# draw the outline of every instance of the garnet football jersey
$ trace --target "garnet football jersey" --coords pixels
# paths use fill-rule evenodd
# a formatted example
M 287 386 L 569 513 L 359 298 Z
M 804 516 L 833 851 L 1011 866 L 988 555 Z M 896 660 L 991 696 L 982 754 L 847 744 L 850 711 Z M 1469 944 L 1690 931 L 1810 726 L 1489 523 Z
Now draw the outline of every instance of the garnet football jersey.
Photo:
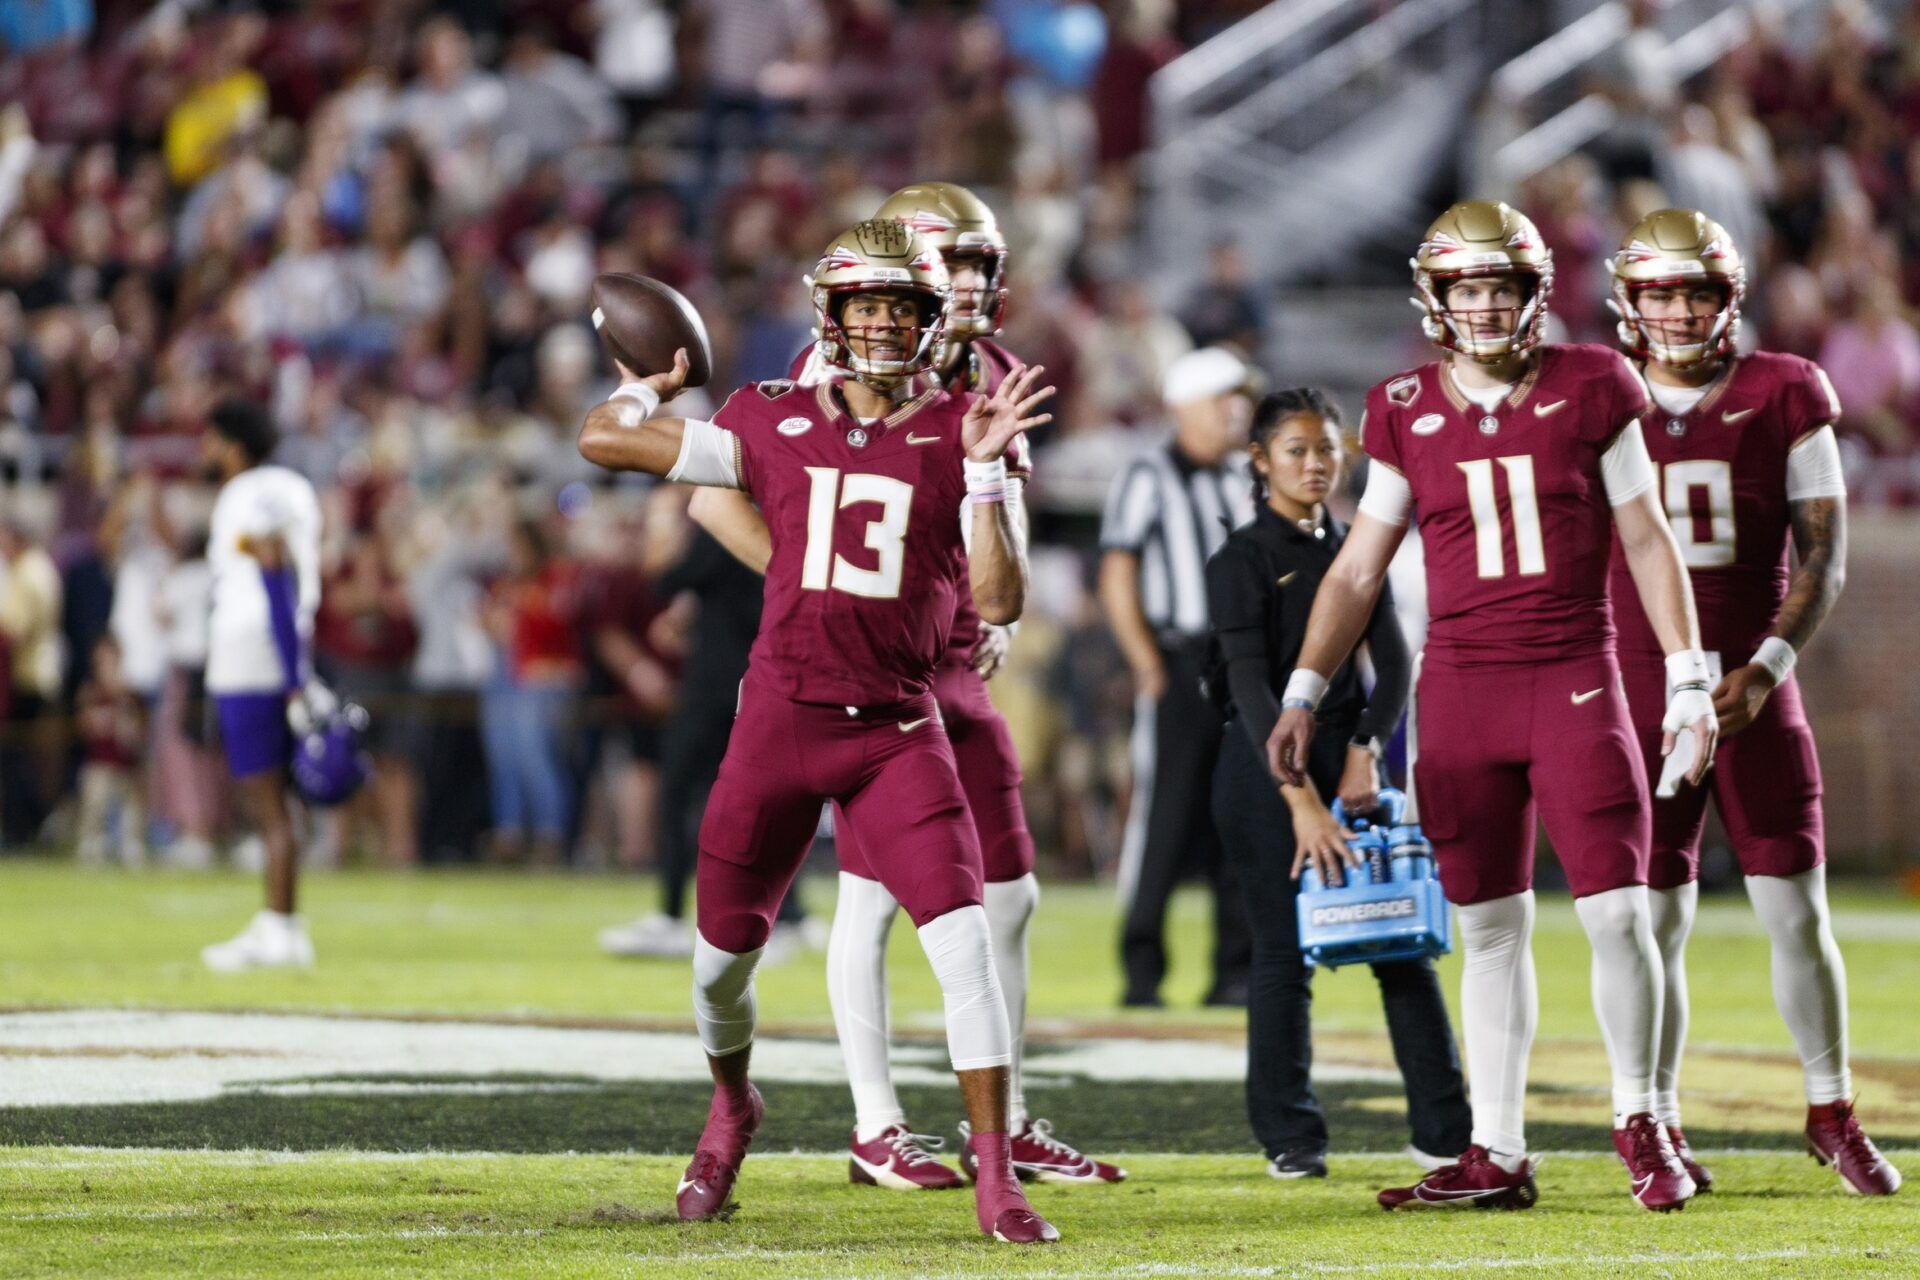
M 1411 488 L 1425 552 L 1430 612 L 1427 652 L 1451 660 L 1526 662 L 1612 652 L 1613 634 L 1607 599 L 1612 513 L 1601 472 L 1601 456 L 1648 404 L 1641 378 L 1619 353 L 1596 345 L 1543 345 L 1530 370 L 1492 411 L 1485 411 L 1462 395 L 1446 362 L 1435 362 L 1389 379 L 1370 391 L 1361 428 L 1361 445 L 1371 457 L 1403 475 Z
M 985 338 L 968 343 L 969 357 L 962 367 L 959 390 L 991 396 L 1020 363 L 1004 346 Z M 947 660 L 968 663 L 981 634 L 982 622 L 974 606 L 968 582 L 964 576 L 959 580 L 954 623 L 948 639 Z M 1028 483 L 1032 475 L 1031 456 L 1024 433 L 1016 437 L 1006 452 L 1007 474 Z M 818 374 L 817 344 L 811 344 L 796 355 L 790 365 L 789 377 L 803 385 L 824 380 Z M 969 516 L 964 507 L 959 516 L 964 522 Z
M 797 701 L 860 706 L 895 702 L 926 691 L 952 626 L 956 596 L 967 572 L 959 512 L 966 493 L 959 426 L 972 396 L 928 389 L 904 403 L 884 420 L 863 426 L 850 416 L 836 387 L 779 381 L 748 385 L 730 396 L 714 419 L 740 441 L 739 477 L 766 519 L 772 543 L 762 622 L 749 661 L 778 692 Z
M 1838 400 L 1820 367 L 1804 358 L 1787 354 L 1757 353 L 1738 358 L 1689 412 L 1675 416 L 1652 404 L 1643 415 L 1643 434 L 1660 477 L 1657 492 L 1671 522 L 1691 578 L 1704 649 L 1720 652 L 1725 670 L 1744 664 L 1773 627 L 1788 584 L 1789 513 L 1787 495 L 1788 455 L 1798 442 L 1839 418 Z M 1625 566 L 1616 559 L 1613 575 L 1614 609 L 1624 649 L 1659 651 L 1659 646 Z

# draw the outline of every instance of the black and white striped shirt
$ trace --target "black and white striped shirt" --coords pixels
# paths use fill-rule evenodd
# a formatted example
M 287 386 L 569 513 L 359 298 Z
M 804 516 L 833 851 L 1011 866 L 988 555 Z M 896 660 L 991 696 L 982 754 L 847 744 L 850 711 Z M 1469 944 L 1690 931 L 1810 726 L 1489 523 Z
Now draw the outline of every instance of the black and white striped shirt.
M 1205 638 L 1210 626 L 1206 592 L 1206 563 L 1232 530 L 1252 517 L 1251 484 L 1238 453 L 1214 468 L 1199 467 L 1171 443 L 1136 459 L 1119 474 L 1112 487 L 1102 523 L 1101 549 L 1125 551 L 1140 557 L 1140 591 L 1146 620 L 1164 641 Z

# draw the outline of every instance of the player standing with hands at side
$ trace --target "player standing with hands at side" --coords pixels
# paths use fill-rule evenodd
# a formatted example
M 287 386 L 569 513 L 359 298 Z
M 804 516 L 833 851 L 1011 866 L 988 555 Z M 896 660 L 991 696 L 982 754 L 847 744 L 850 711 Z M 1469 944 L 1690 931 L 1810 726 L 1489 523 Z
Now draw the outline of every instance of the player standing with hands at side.
M 1643 366 L 1654 402 L 1643 422 L 1649 451 L 1662 473 L 1660 495 L 1691 573 L 1711 667 L 1725 670 L 1713 692 L 1723 740 L 1709 785 L 1771 944 L 1774 995 L 1803 1063 L 1808 1148 L 1861 1195 L 1892 1194 L 1902 1176 L 1875 1148 L 1853 1115 L 1844 963 L 1831 931 L 1825 888 L 1821 775 L 1793 666 L 1840 593 L 1846 572 L 1846 493 L 1833 426 L 1841 410 L 1824 371 L 1800 357 L 1774 353 L 1734 354 L 1747 277 L 1738 249 L 1721 226 L 1695 210 L 1666 209 L 1636 223 L 1610 262 L 1622 341 Z M 1662 950 L 1666 982 L 1656 1110 L 1694 1179 L 1705 1189 L 1712 1176 L 1693 1159 L 1680 1126 L 1678 1075 L 1689 1012 L 1683 952 L 1697 906 L 1699 850 L 1709 787 L 1655 802 L 1649 879 L 1655 937 Z M 1657 760 L 1664 683 L 1655 631 L 1614 565 L 1614 595 L 1628 699 L 1644 752 Z M 1799 555 L 1788 572 L 1788 541 Z
M 848 380 L 836 385 L 757 384 L 735 392 L 712 422 L 650 415 L 683 384 L 690 363 L 682 352 L 672 372 L 626 378 L 613 399 L 588 413 L 578 446 L 597 465 L 752 493 L 772 535 L 765 605 L 734 728 L 700 835 L 694 1006 L 716 1088 L 709 1119 L 676 1197 L 682 1219 L 710 1219 L 725 1208 L 764 1105 L 747 1077 L 756 1009 L 751 979 L 776 909 L 804 858 L 823 802 L 837 799 L 865 836 L 876 876 L 913 919 L 946 1001 L 949 1048 L 970 1119 L 977 1217 L 982 1232 L 1019 1244 L 1058 1239 L 1058 1232 L 1029 1207 L 1011 1166 L 1007 1111 L 1010 1035 L 982 904 L 980 851 L 929 683 L 945 644 L 962 573 L 984 620 L 1006 624 L 1021 614 L 1027 582 L 1023 548 L 1005 509 L 1006 451 L 1017 434 L 1047 421 L 1036 367 L 1010 376 L 990 398 L 914 386 L 933 361 L 949 317 L 949 281 L 938 254 L 898 222 L 870 220 L 835 237 L 811 277 L 818 324 Z M 965 501 L 972 511 L 970 552 L 954 514 Z
M 1375 463 L 1348 539 L 1322 583 L 1268 752 L 1277 776 L 1300 785 L 1326 684 L 1360 637 L 1412 511 L 1419 510 L 1432 620 L 1416 688 L 1414 787 L 1448 899 L 1458 906 L 1463 947 L 1462 1010 L 1474 1122 L 1468 1150 L 1412 1187 L 1381 1192 L 1382 1206 L 1532 1205 L 1537 1196 L 1524 1134 L 1525 1074 L 1538 1011 L 1531 951 L 1535 809 L 1551 834 L 1593 951 L 1593 998 L 1612 1070 L 1614 1139 L 1635 1199 L 1650 1210 L 1680 1208 L 1697 1189 L 1652 1113 L 1663 982 L 1648 900 L 1648 785 L 1621 688 L 1606 583 L 1614 529 L 1663 653 L 1674 693 L 1663 716 L 1667 770 L 1698 786 L 1710 764 L 1717 735 L 1705 660 L 1681 554 L 1658 503 L 1639 418 L 1648 401 L 1642 380 L 1616 351 L 1542 342 L 1553 259 L 1530 220 L 1501 202 L 1456 203 L 1430 227 L 1411 265 L 1427 334 L 1449 357 L 1390 379 L 1370 391 L 1360 439 Z

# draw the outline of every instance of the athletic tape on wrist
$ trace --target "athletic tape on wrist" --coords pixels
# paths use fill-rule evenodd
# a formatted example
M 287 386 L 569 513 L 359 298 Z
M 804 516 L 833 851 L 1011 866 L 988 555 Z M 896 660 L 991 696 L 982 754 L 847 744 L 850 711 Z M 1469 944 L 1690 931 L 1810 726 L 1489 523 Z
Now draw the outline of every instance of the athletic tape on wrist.
M 1304 704 L 1309 710 L 1315 710 L 1328 689 L 1328 679 L 1309 669 L 1297 667 L 1291 674 L 1283 693 L 1282 703 L 1283 707 L 1292 703 Z
M 1776 685 L 1782 683 L 1793 670 L 1797 662 L 1797 653 L 1789 642 L 1777 636 L 1770 636 L 1763 641 L 1754 655 L 1753 662 L 1769 671 Z
M 977 462 L 969 459 L 962 462 L 967 491 L 968 501 L 975 504 L 1004 502 L 1007 494 L 1008 476 L 1004 457 L 987 462 Z
M 1705 652 L 1697 648 L 1690 648 L 1667 655 L 1665 659 L 1665 669 L 1670 687 L 1677 689 L 1691 686 L 1705 688 L 1710 687 L 1712 682 Z
M 643 382 L 627 382 L 620 385 L 609 397 L 609 401 L 624 398 L 635 400 L 642 406 L 645 416 L 650 416 L 661 405 L 661 398 L 655 390 Z

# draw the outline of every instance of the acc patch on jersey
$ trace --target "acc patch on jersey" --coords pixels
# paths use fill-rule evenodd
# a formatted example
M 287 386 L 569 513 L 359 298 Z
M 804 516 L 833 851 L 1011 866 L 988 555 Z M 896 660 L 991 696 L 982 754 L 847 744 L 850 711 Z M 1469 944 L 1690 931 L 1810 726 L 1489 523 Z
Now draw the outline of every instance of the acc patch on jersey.
M 781 420 L 776 426 L 776 431 L 783 436 L 797 436 L 803 434 L 811 428 L 814 424 L 812 420 L 803 416 L 795 416 Z
M 770 400 L 776 399 L 790 392 L 796 385 L 794 381 L 787 379 L 777 379 L 756 383 L 757 389 L 762 396 Z
M 1386 385 L 1385 392 L 1386 396 L 1391 403 L 1404 407 L 1410 405 L 1419 394 L 1420 384 L 1418 376 L 1411 374 L 1394 380 Z

